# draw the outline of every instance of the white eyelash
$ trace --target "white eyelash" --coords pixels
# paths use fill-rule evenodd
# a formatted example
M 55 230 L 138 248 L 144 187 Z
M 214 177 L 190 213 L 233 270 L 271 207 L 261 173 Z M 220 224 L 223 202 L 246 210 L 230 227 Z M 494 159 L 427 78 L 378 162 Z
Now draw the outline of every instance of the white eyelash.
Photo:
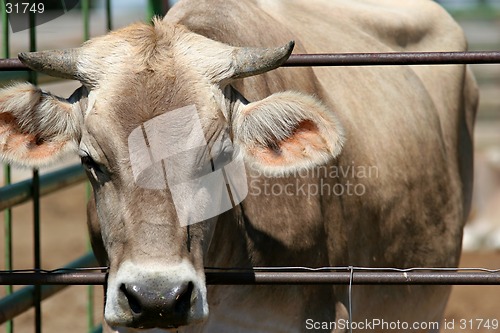
M 87 116 L 93 108 L 95 104 L 96 100 L 96 97 L 94 92 L 90 91 L 88 95 L 88 104 L 87 109 L 85 113 L 85 116 Z

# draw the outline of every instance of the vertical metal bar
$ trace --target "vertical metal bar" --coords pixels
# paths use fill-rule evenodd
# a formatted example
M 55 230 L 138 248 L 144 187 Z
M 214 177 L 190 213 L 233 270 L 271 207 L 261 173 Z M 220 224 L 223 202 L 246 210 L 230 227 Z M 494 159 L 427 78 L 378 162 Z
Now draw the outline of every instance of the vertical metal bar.
M 87 288 L 87 322 L 88 332 L 91 333 L 102 331 L 102 326 L 95 326 L 94 308 L 95 290 L 93 285 L 89 285 Z M 90 0 L 83 0 L 82 5 L 83 9 L 84 31 L 84 41 L 88 40 L 90 37 L 90 33 L 89 28 L 90 24 L 89 5 Z M 112 21 L 111 0 L 105 0 L 106 25 L 107 31 L 112 31 Z M 86 192 L 87 200 L 89 199 L 92 190 L 90 185 L 87 181 L 86 188 Z M 87 248 L 92 251 L 90 240 L 88 238 L 87 244 Z
M 82 8 L 83 24 L 84 28 L 83 35 L 84 42 L 90 38 L 90 23 L 89 19 L 90 5 L 90 0 L 82 0 L 81 4 Z
M 163 15 L 163 9 L 162 0 L 148 0 L 147 20 L 151 20 L 155 15 L 159 15 L 159 16 Z
M 5 255 L 4 260 L 5 262 L 5 270 L 13 270 L 12 237 L 12 210 L 8 207 L 4 212 L 5 249 L 4 247 Z M 6 1 L 0 1 L 0 7 L 2 22 L 3 47 L 2 58 L 10 58 L 10 48 L 8 16 L 6 8 Z M 4 179 L 4 185 L 8 185 L 11 184 L 11 167 L 6 163 L 3 167 Z M 6 333 L 13 333 L 14 330 L 13 321 L 9 320 L 6 324 Z M 13 285 L 6 285 L 6 295 L 9 295 L 13 293 Z
M 34 243 L 34 269 L 41 269 L 41 248 L 40 225 L 40 186 L 39 171 L 35 168 L 32 173 L 33 185 L 32 189 L 33 203 L 33 223 L 34 229 L 33 233 Z M 41 290 L 40 286 L 35 286 L 34 293 L 35 327 L 35 333 L 42 333 L 41 300 Z M 35 13 L 31 12 L 29 14 L 29 47 L 31 52 L 36 51 L 36 20 Z M 30 72 L 30 82 L 35 85 L 37 84 L 37 73 L 33 71 L 34 72 Z
M 90 285 L 87 288 L 87 331 L 90 333 L 94 331 L 94 325 L 95 321 L 94 314 L 94 287 Z M 89 40 L 90 36 L 90 0 L 82 0 L 82 16 L 84 29 L 83 34 L 83 40 L 85 41 Z M 88 181 L 86 185 L 87 199 L 89 196 L 89 186 Z M 90 243 L 87 238 L 87 248 L 91 249 L 90 248 Z
M 94 332 L 95 328 L 94 306 L 95 293 L 94 292 L 95 288 L 93 285 L 89 285 L 88 287 L 87 285 L 87 324 L 88 332 L 90 333 Z M 86 187 L 87 195 L 87 199 L 90 195 L 90 187 L 87 181 Z M 87 240 L 87 248 L 92 252 L 92 248 L 89 240 Z
M 111 0 L 106 0 L 105 5 L 106 3 L 106 16 L 107 26 L 107 30 L 110 31 L 112 30 L 112 19 L 111 4 Z
M 95 323 L 94 314 L 94 291 L 93 286 L 87 286 L 87 329 L 89 333 L 94 330 L 94 321 Z M 83 35 L 83 40 L 85 41 L 89 40 L 90 36 L 90 0 L 82 0 L 82 14 L 84 30 Z M 86 184 L 87 197 L 88 199 L 89 187 L 89 183 Z M 89 248 L 89 244 L 86 246 Z

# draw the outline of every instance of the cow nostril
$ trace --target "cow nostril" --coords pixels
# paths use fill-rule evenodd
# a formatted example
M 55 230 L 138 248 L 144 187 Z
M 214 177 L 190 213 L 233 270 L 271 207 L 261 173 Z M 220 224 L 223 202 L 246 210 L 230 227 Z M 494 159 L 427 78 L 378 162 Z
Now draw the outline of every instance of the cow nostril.
M 120 290 L 125 296 L 128 302 L 129 306 L 131 310 L 134 314 L 138 314 L 142 313 L 142 307 L 139 300 L 135 294 L 133 290 L 132 292 L 128 290 L 126 285 L 121 283 Z
M 194 287 L 194 286 L 193 282 L 189 282 L 185 288 L 183 288 L 183 290 L 177 294 L 174 309 L 175 313 L 180 314 L 184 314 L 188 312 L 191 306 L 191 298 Z
M 119 288 L 122 298 L 123 306 L 127 307 L 131 314 L 133 322 L 132 325 L 136 328 L 148 328 L 155 327 L 167 320 L 173 323 L 178 323 L 178 326 L 186 322 L 191 310 L 191 300 L 194 290 L 194 282 L 188 281 L 174 287 L 166 288 L 154 288 L 154 286 L 135 283 L 122 283 Z M 126 298 L 128 304 L 124 303 Z

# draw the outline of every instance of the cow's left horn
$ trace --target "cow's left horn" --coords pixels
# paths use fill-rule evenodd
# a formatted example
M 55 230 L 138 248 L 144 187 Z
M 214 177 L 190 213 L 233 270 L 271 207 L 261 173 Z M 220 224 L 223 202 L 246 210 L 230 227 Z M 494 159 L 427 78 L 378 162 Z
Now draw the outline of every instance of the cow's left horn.
M 22 62 L 32 69 L 52 76 L 70 79 L 77 79 L 77 68 L 76 64 L 78 57 L 79 50 L 76 48 L 71 49 L 43 51 L 37 52 L 20 53 L 18 57 Z
M 231 78 L 242 78 L 259 74 L 261 74 L 276 68 L 283 64 L 288 58 L 292 52 L 295 44 L 294 40 L 283 46 L 278 48 L 235 48 L 233 54 L 233 63 L 234 73 Z

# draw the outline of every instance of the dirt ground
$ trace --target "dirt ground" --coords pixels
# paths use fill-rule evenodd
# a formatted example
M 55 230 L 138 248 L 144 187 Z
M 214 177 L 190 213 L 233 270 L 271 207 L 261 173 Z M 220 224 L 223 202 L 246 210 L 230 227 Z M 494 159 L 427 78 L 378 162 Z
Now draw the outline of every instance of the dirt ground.
M 463 319 L 468 321 L 472 320 L 478 323 L 478 320 L 497 319 L 500 323 L 500 285 L 494 286 L 454 286 L 445 315 L 445 319 L 449 322 L 454 319 L 458 322 Z M 500 251 L 480 252 L 463 253 L 460 267 L 471 267 L 500 268 Z M 441 332 L 500 332 L 500 327 L 496 330 L 481 328 L 483 329 L 453 330 L 444 330 Z
M 42 255 L 43 267 L 47 269 L 58 268 L 86 252 L 87 241 L 85 221 L 85 186 L 81 184 L 67 189 L 59 193 L 50 195 L 42 199 L 42 240 L 43 250 Z M 74 286 L 66 289 L 54 297 L 43 302 L 43 324 L 44 332 L 86 332 L 87 325 L 86 312 L 86 286 Z M 448 323 L 452 321 L 484 319 L 500 319 L 500 286 L 455 286 L 452 293 L 445 317 Z M 32 208 L 30 203 L 15 208 L 14 212 L 15 268 L 32 268 Z M 494 252 L 482 252 L 465 253 L 462 258 L 461 267 L 477 267 L 500 268 L 500 251 Z M 14 324 L 17 332 L 34 332 L 33 323 L 33 311 L 29 311 L 15 319 Z M 95 315 L 98 322 L 102 317 L 102 292 L 101 287 L 95 287 Z M 441 332 L 500 332 L 500 330 L 489 330 L 483 329 L 445 330 Z M 5 325 L 0 325 L 0 333 L 5 332 Z M 3 235 L 0 235 L 0 242 L 3 242 Z M 4 295 L 3 287 L 0 296 Z

